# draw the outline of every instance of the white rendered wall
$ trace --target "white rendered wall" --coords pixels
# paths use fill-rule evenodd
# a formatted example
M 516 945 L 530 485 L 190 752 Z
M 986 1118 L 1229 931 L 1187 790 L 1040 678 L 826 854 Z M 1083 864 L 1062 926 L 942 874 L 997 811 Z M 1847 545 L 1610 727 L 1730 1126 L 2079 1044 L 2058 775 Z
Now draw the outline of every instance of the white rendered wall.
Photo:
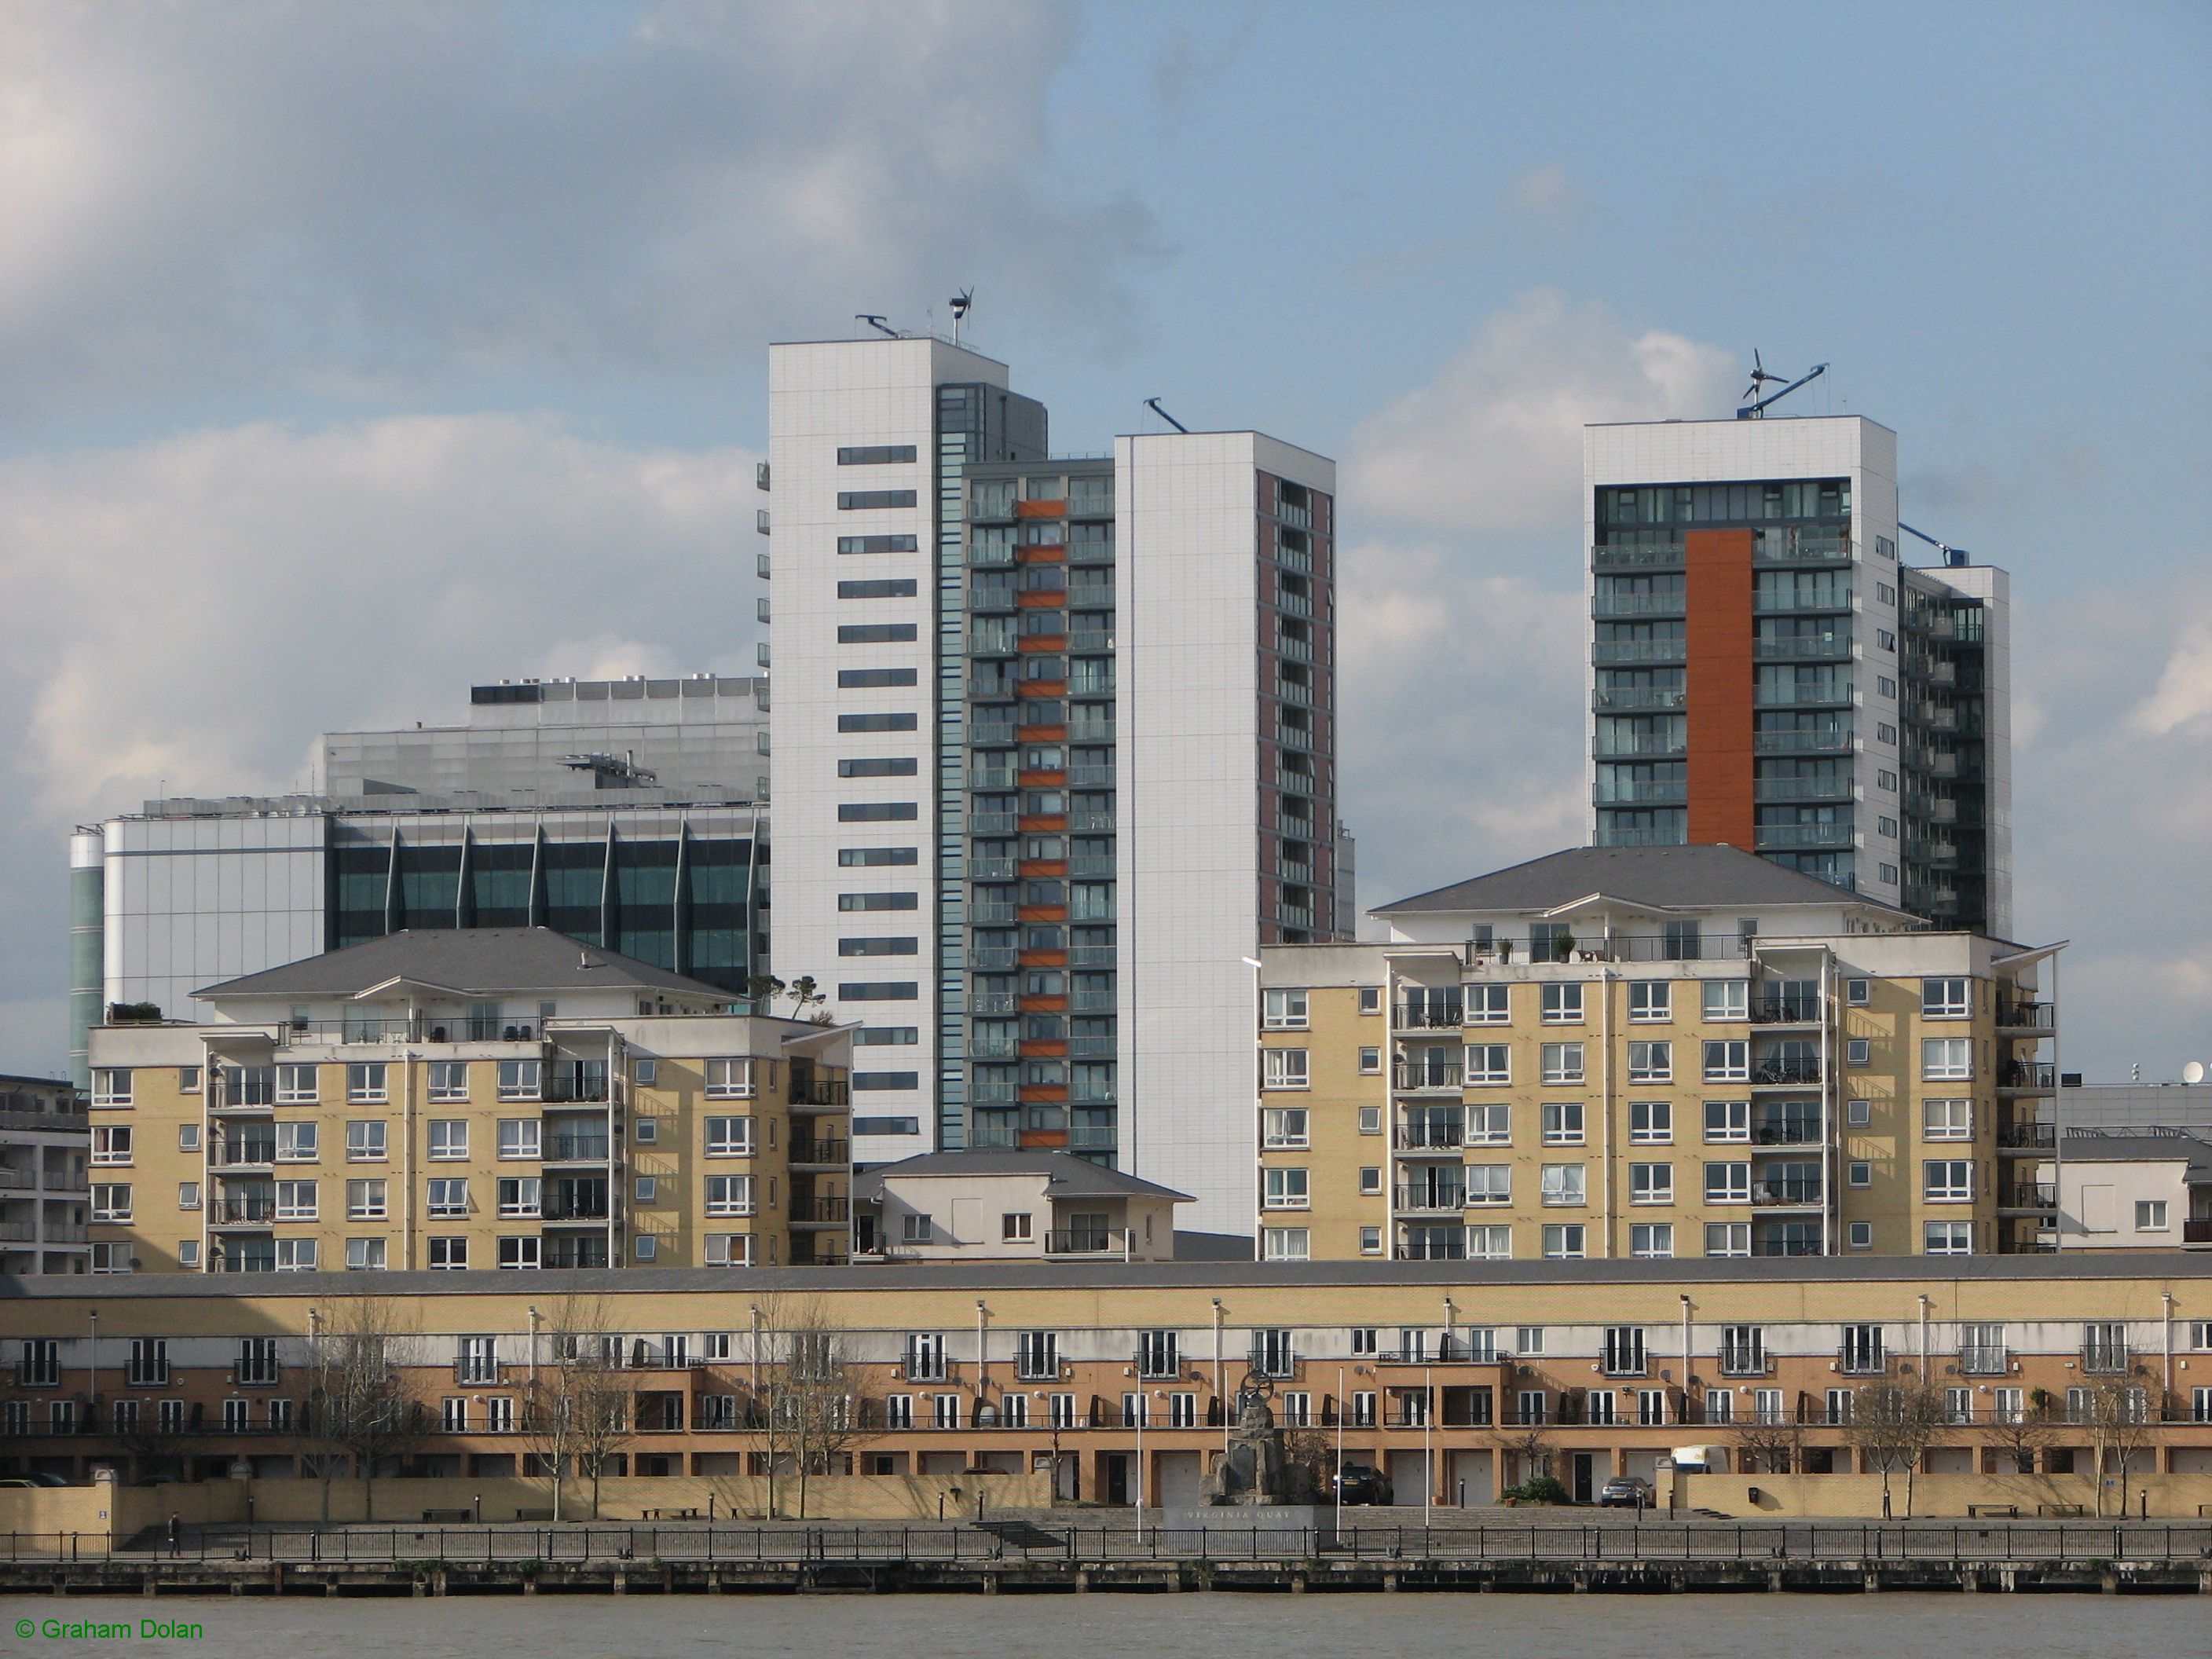
M 1880 775 L 1899 775 L 1899 697 L 1879 689 L 1881 679 L 1897 686 L 1899 613 L 1896 434 L 1861 416 L 1776 417 L 1762 419 L 1624 423 L 1585 427 L 1583 571 L 1585 592 L 1584 786 L 1585 841 L 1595 843 L 1596 827 L 1594 691 L 1595 580 L 1589 550 L 1595 545 L 1595 489 L 1609 485 L 1679 484 L 1843 477 L 1850 480 L 1854 574 L 1855 858 L 1858 890 L 1892 906 L 1901 902 L 1901 845 L 1876 833 L 1877 819 L 1899 820 L 1899 793 L 1880 787 Z M 1877 556 L 1878 538 L 1893 550 L 1890 557 Z M 1876 642 L 1884 634 L 1893 642 L 1886 652 Z
M 1185 1229 L 1245 1234 L 1252 1226 L 1256 1152 L 1253 1043 L 1258 929 L 1259 762 L 1256 472 L 1265 471 L 1334 495 L 1334 464 L 1254 433 L 1129 435 L 1116 440 L 1119 633 L 1117 641 L 1120 1165 L 1131 1173 L 1191 1195 L 1196 1203 L 1177 1218 Z
M 854 1116 L 914 1117 L 918 1137 L 854 1136 L 854 1158 L 863 1164 L 895 1160 L 933 1149 L 937 1092 L 936 889 L 935 390 L 945 383 L 1008 384 L 1006 366 L 935 340 L 884 338 L 775 345 L 770 353 L 772 838 L 770 960 L 782 979 L 812 974 L 841 1019 L 919 1028 L 916 1047 L 869 1048 L 867 1070 L 915 1070 L 918 1089 L 854 1097 Z M 911 933 L 919 939 L 916 957 L 840 958 L 840 937 Z M 840 779 L 839 760 L 908 755 L 920 762 L 915 777 Z M 915 643 L 838 646 L 839 623 L 914 623 Z M 848 869 L 838 865 L 839 848 L 896 845 L 918 848 L 915 865 Z M 840 913 L 840 893 L 913 890 L 919 908 L 912 912 Z M 840 713 L 907 712 L 918 715 L 914 732 L 839 733 Z M 915 981 L 915 1001 L 841 1002 L 836 994 L 841 981 Z M 918 459 L 910 465 L 839 466 L 840 447 L 913 444 Z M 914 579 L 915 598 L 840 601 L 840 580 Z M 912 822 L 841 823 L 839 803 L 915 802 L 918 814 Z M 913 508 L 839 511 L 840 491 L 909 489 L 917 494 Z M 914 668 L 915 687 L 840 690 L 840 669 Z M 915 553 L 838 555 L 839 537 L 913 534 Z

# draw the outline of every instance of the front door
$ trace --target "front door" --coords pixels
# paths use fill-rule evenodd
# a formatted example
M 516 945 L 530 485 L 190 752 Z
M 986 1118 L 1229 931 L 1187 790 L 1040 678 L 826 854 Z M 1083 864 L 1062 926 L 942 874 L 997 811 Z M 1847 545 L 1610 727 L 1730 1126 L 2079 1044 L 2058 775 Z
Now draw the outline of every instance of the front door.
M 1576 1504 L 1588 1504 L 1593 1501 L 1595 1455 L 1585 1452 L 1577 1452 L 1571 1456 L 1571 1498 Z
M 1128 1454 L 1115 1453 L 1103 1455 L 1103 1502 L 1110 1506 L 1129 1505 L 1133 1500 L 1131 1477 L 1132 1455 Z

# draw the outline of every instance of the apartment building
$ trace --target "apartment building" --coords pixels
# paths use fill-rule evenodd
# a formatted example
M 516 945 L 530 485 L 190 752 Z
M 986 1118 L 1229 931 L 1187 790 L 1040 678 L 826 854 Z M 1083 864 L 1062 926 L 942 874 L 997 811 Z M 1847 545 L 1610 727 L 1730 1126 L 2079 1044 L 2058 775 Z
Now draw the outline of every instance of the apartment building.
M 2059 1249 L 2072 1250 L 2163 1250 L 2212 1249 L 2212 1137 L 2179 1127 L 2157 1126 L 2133 1129 L 2069 1129 L 2059 1139 L 2060 1158 L 2055 1167 Z
M 154 1007 L 170 1018 L 207 1018 L 196 988 L 404 929 L 546 927 L 738 993 L 766 963 L 764 871 L 765 681 L 696 676 L 681 679 L 525 682 L 474 687 L 468 726 L 326 734 L 319 742 L 316 792 L 283 797 L 169 798 L 79 831 L 71 838 L 71 1063 L 78 1086 L 89 1086 L 87 1036 L 115 1006 Z
M 1889 1381 L 1939 1387 L 1944 1420 L 1923 1473 L 2087 1473 L 2115 1471 L 2106 1421 L 2115 1399 L 2141 1427 L 2134 1474 L 2212 1473 L 2212 1280 L 2179 1255 L 2035 1257 L 1446 1262 L 909 1264 L 809 1276 L 764 1269 L 562 1275 L 559 1286 L 487 1272 L 184 1279 L 152 1289 L 131 1279 L 21 1281 L 0 1357 L 0 1474 L 83 1474 L 92 1463 L 186 1462 L 200 1476 L 295 1474 L 312 1449 L 296 1429 L 319 1341 L 348 1327 L 352 1298 L 376 1297 L 395 1387 L 421 1407 L 424 1429 L 380 1474 L 499 1477 L 544 1468 L 533 1404 L 554 1358 L 585 1336 L 634 1401 L 611 1472 L 665 1476 L 763 1474 L 776 1452 L 759 1402 L 801 1355 L 810 1380 L 848 1395 L 856 1427 L 834 1468 L 885 1475 L 1051 1471 L 1063 1500 L 1190 1505 L 1249 1378 L 1269 1391 L 1279 1420 L 1390 1475 L 1400 1503 L 1478 1504 L 1547 1468 L 1584 1500 L 1613 1474 L 1646 1476 L 1686 1440 L 1741 1468 L 1853 1473 L 1850 1425 L 1860 1390 Z
M 88 1194 L 87 1168 L 90 1139 L 82 1097 L 66 1081 L 34 1077 L 0 1075 L 0 1274 L 82 1274 L 89 1266 L 87 1221 Z
M 125 1020 L 91 1031 L 90 1261 L 94 1273 L 568 1268 L 843 1262 L 849 1257 L 848 1030 L 817 1024 L 732 1013 L 728 992 L 542 927 L 400 932 L 201 990 L 213 1018 L 200 1023 Z
M 1931 932 L 1904 912 L 1726 846 L 1574 848 L 1376 908 L 1387 943 L 1275 947 L 1262 951 L 1257 1227 L 1267 1258 L 1599 1259 L 2009 1253 L 2055 1247 L 2056 945 L 2032 949 L 1971 933 Z
M 771 353 L 771 656 L 777 667 L 773 773 L 781 841 L 779 973 L 812 975 L 884 1053 L 856 1071 L 855 1150 L 870 1164 L 938 1150 L 1068 1150 L 1192 1194 L 1201 1227 L 1242 1228 L 1253 1142 L 1240 1036 L 1250 1018 L 1248 959 L 1261 943 L 1334 937 L 1342 896 L 1334 773 L 1334 465 L 1255 432 L 1127 435 L 1109 456 L 1053 456 L 1043 405 L 1012 392 L 1006 366 L 936 338 L 874 338 L 777 345 Z
M 1954 929 L 2007 938 L 2012 927 L 2008 575 L 1946 547 L 1939 567 L 1908 567 L 1902 557 L 1895 434 L 1862 416 L 1618 423 L 1585 428 L 1589 840 L 1601 847 L 1725 842 Z

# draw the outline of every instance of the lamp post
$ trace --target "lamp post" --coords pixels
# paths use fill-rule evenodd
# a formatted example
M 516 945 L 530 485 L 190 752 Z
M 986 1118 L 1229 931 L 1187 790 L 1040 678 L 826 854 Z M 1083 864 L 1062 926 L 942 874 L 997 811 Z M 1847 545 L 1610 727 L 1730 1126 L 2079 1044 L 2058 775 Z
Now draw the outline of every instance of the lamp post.
M 1433 1505 L 1437 1475 L 1433 1466 L 1433 1426 L 1436 1413 L 1431 1368 L 1424 1366 L 1423 1415 L 1424 1437 L 1425 1529 L 1433 1526 Z
M 1139 1545 L 1144 1541 L 1146 1490 L 1144 1433 L 1148 1410 L 1146 1397 L 1140 1390 L 1135 1396 L 1137 1480 L 1136 1492 L 1136 1530 Z
M 1336 1452 L 1334 1479 L 1334 1518 L 1337 1532 L 1341 1532 L 1344 1482 L 1345 1426 L 1349 1407 L 1348 1397 L 1346 1391 L 1346 1371 L 1340 1366 L 1337 1401 Z

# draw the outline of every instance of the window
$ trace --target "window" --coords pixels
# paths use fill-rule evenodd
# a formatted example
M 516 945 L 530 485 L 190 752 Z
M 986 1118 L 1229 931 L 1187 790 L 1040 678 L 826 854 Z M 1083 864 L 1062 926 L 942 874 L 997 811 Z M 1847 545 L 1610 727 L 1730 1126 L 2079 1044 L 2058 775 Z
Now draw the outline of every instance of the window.
M 709 1157 L 740 1157 L 751 1155 L 753 1120 L 749 1116 L 709 1116 L 705 1119 L 705 1152 Z
M 1854 1037 L 1846 1039 L 1845 1064 L 1853 1067 L 1864 1067 L 1871 1065 L 1871 1040 L 1864 1037 Z
M 747 1234 L 711 1233 L 705 1236 L 705 1265 L 722 1267 L 751 1265 L 750 1238 Z
M 91 1218 L 94 1222 L 128 1222 L 132 1217 L 131 1188 L 128 1184 L 114 1185 L 93 1184 L 90 1188 Z
M 501 1101 L 538 1100 L 541 1095 L 542 1061 L 536 1060 L 503 1060 L 497 1063 L 497 1095 Z
M 317 1076 L 318 1067 L 311 1064 L 283 1064 L 276 1067 L 276 1099 L 278 1103 L 313 1103 L 318 1098 Z
M 1263 1145 L 1268 1148 L 1303 1148 L 1309 1145 L 1308 1112 L 1306 1109 L 1267 1108 L 1263 1112 L 1264 1137 Z
M 1541 1045 L 1542 1081 L 1547 1085 L 1570 1085 L 1582 1083 L 1584 1079 L 1584 1045 L 1580 1042 L 1547 1042 Z
M 1546 983 L 1542 988 L 1541 1019 L 1543 1024 L 1578 1024 L 1583 1021 L 1583 985 L 1580 982 L 1556 983 Z
M 154 1386 L 166 1384 L 170 1377 L 166 1339 L 131 1339 L 129 1351 L 128 1381 L 131 1386 Z
M 1308 1170 L 1304 1168 L 1270 1167 L 1264 1171 L 1264 1206 L 1270 1209 L 1305 1208 L 1310 1203 Z
M 1034 1240 L 1034 1218 L 1031 1212 L 1003 1212 L 1001 1218 L 1001 1238 L 1003 1243 L 1029 1243 Z
M 1870 1001 L 1870 980 L 1862 977 L 1848 978 L 1845 982 L 1846 1001 L 1849 1006 L 1867 1006 Z
M 1585 1165 L 1578 1164 L 1544 1164 L 1541 1169 L 1541 1203 L 1553 1206 L 1572 1206 L 1586 1203 Z
M 1641 1023 L 1667 1022 L 1671 1019 L 1671 982 L 1663 981 L 1631 981 L 1628 987 L 1629 1016 L 1632 1022 Z
M 2135 1205 L 2135 1225 L 2138 1231 L 2163 1231 L 2168 1230 L 2168 1201 L 2164 1200 L 2137 1200 Z
M 1359 1012 L 1363 1015 L 1379 1015 L 1382 1011 L 1382 990 L 1380 987 L 1364 986 L 1359 988 Z
M 319 1161 L 319 1124 L 311 1121 L 301 1122 L 280 1122 L 275 1127 L 274 1161 L 283 1163 L 303 1163 Z
M 1506 1146 L 1510 1144 L 1510 1105 L 1502 1103 L 1478 1104 L 1464 1108 L 1462 1144 L 1468 1146 Z
M 750 1215 L 753 1212 L 753 1178 L 748 1175 L 723 1175 L 705 1176 L 706 1211 L 709 1216 L 724 1217 Z M 905 1219 L 922 1222 L 921 1242 L 927 1242 L 927 1216 L 908 1216 Z
M 433 1218 L 456 1218 L 466 1217 L 468 1212 L 467 1181 L 464 1178 L 432 1178 L 428 1183 L 428 1212 Z
M 346 1183 L 347 1212 L 349 1219 L 384 1219 L 387 1215 L 386 1182 L 380 1178 L 349 1179 Z
M 279 1181 L 275 1183 L 275 1218 L 279 1220 L 305 1220 L 316 1218 L 318 1212 L 318 1183 L 312 1181 Z
M 533 1176 L 521 1177 L 499 1177 L 496 1185 L 498 1214 L 502 1218 L 514 1218 L 536 1217 L 541 1213 L 541 1178 Z
M 1961 1371 L 1970 1375 L 2002 1375 L 2008 1370 L 2008 1360 L 2004 1326 L 2000 1322 L 1967 1322 L 1960 1327 L 1959 1355 Z
M 1585 1255 L 1586 1230 L 1583 1224 L 1545 1224 L 1541 1231 L 1541 1247 L 1545 1259 L 1582 1259 Z
M 1310 1232 L 1308 1229 L 1267 1228 L 1262 1232 L 1262 1259 L 1273 1261 L 1306 1261 L 1310 1255 Z
M 95 1108 L 127 1107 L 132 1104 L 132 1072 L 128 1068 L 99 1068 L 93 1072 L 92 1106 Z
M 179 1127 L 178 1141 L 179 1152 L 197 1155 L 201 1150 L 201 1125 L 195 1123 L 180 1123 Z
M 428 1267 L 435 1270 L 465 1270 L 468 1265 L 468 1239 L 464 1237 L 432 1237 L 426 1240 Z
M 464 1120 L 432 1120 L 429 1124 L 429 1158 L 437 1161 L 465 1161 L 469 1156 L 468 1122 Z
M 635 1141 L 641 1146 L 657 1144 L 659 1123 L 655 1119 L 641 1116 L 635 1121 L 633 1132 Z
M 1362 1046 L 1358 1050 L 1358 1070 L 1361 1075 L 1379 1075 L 1382 1071 L 1382 1048 L 1378 1046 Z
M 1847 1373 L 1876 1373 L 1885 1369 L 1886 1358 L 1883 1332 L 1881 1325 L 1869 1323 L 1850 1323 L 1841 1328 L 1839 1354 L 1840 1367 Z
M 1703 1078 L 1706 1081 L 1747 1081 L 1749 1078 L 1748 1042 L 1742 1040 L 1709 1041 L 1702 1044 Z
M 1972 1040 L 1962 1037 L 1923 1038 L 1922 1044 L 1923 1079 L 1929 1080 L 1964 1080 L 1972 1079 Z
M 347 1069 L 347 1097 L 349 1102 L 359 1103 L 383 1103 L 387 1099 L 386 1065 L 383 1062 L 349 1063 Z
M 1971 1098 L 1927 1099 L 1923 1106 L 1923 1139 L 1931 1141 L 1971 1140 L 1973 1135 Z
M 1747 1257 L 1751 1255 L 1750 1226 L 1747 1222 L 1708 1223 L 1705 1227 L 1705 1255 L 1710 1257 Z
M 1510 1048 L 1505 1044 L 1476 1044 L 1466 1046 L 1466 1082 L 1469 1086 L 1501 1085 L 1510 1083 Z
M 1056 1381 L 1060 1374 L 1056 1332 L 1031 1330 L 1018 1333 L 1016 1362 L 1018 1376 L 1025 1381 Z
M 434 1103 L 464 1102 L 469 1099 L 468 1063 L 457 1060 L 432 1060 L 428 1066 L 428 1099 Z
M 1630 1226 L 1630 1253 L 1632 1257 L 1649 1259 L 1671 1258 L 1674 1255 L 1673 1224 L 1638 1224 Z
M 1309 1025 L 1309 993 L 1304 988 L 1271 989 L 1263 993 L 1263 1028 L 1270 1030 L 1304 1030 Z
M 277 1238 L 275 1248 L 275 1269 L 279 1272 L 313 1272 L 319 1269 L 319 1242 L 313 1238 Z
M 1847 1425 L 1854 1420 L 1855 1391 L 1847 1388 L 1830 1388 L 1825 1391 L 1824 1421 L 1831 1425 Z
M 132 1129 L 127 1126 L 96 1126 L 92 1129 L 90 1161 L 93 1165 L 127 1165 L 132 1162 Z
M 837 464 L 842 465 L 915 463 L 917 454 L 916 446 L 909 444 L 847 447 L 840 447 L 837 453 Z
M 1923 978 L 1922 981 L 1922 1015 L 1929 1018 L 1955 1018 L 1970 1017 L 1972 1012 L 1971 980 L 1963 976 Z
M 1710 1101 L 1705 1103 L 1705 1139 L 1709 1142 L 1747 1142 L 1750 1139 L 1750 1102 L 1742 1100 Z
M 1846 1102 L 1845 1121 L 1848 1127 L 1867 1127 L 1871 1126 L 1871 1102 L 1865 1099 L 1852 1099 Z
M 1382 1128 L 1382 1109 L 1377 1105 L 1361 1106 L 1358 1110 L 1358 1132 L 1363 1134 L 1381 1134 Z
M 1847 1184 L 1853 1188 L 1868 1188 L 1872 1187 L 1872 1164 L 1865 1160 L 1853 1160 L 1847 1164 Z
M 1511 1202 L 1511 1166 L 1507 1164 L 1475 1164 L 1465 1166 L 1465 1202 L 1471 1206 L 1507 1206 Z
M 1923 1165 L 1923 1197 L 1929 1202 L 1970 1202 L 1973 1195 L 1973 1164 L 1970 1159 L 1938 1159 L 1926 1161 Z
M 1872 1223 L 1859 1221 L 1850 1223 L 1847 1231 L 1848 1248 L 1857 1249 L 1870 1249 L 1873 1245 Z
M 508 1160 L 535 1160 L 542 1156 L 542 1123 L 538 1119 L 501 1120 L 497 1125 L 498 1158 Z
M 840 510 L 874 510 L 915 507 L 916 491 L 910 489 L 884 489 L 867 491 L 838 491 L 837 503 Z
M 1705 1166 L 1705 1194 L 1707 1203 L 1748 1203 L 1750 1200 L 1750 1165 L 1747 1161 L 1707 1162 Z
M 1702 984 L 1703 1018 L 1709 1023 L 1747 1021 L 1749 1017 L 1749 984 L 1747 980 L 1708 980 Z
M 202 1184 L 195 1182 L 179 1182 L 179 1188 L 178 1207 L 184 1211 L 197 1211 L 200 1209 L 202 1201 Z
M 1672 1103 L 1662 1100 L 1630 1103 L 1630 1140 L 1632 1144 L 1645 1145 L 1670 1143 L 1672 1139 Z
M 1723 1372 L 1729 1375 L 1763 1375 L 1767 1368 L 1762 1327 L 1740 1324 L 1723 1327 L 1720 1334 L 1720 1363 Z
M 839 910 L 846 912 L 889 912 L 914 911 L 918 909 L 918 895 L 912 891 L 841 892 L 838 898 Z
M 1463 1019 L 1468 1025 L 1510 1024 L 1510 986 L 1501 983 L 1466 986 L 1463 994 Z
M 1931 1221 L 1923 1224 L 1923 1253 L 1929 1255 L 1972 1255 L 1972 1224 L 1965 1221 L 1951 1222 Z
M 1271 1048 L 1263 1050 L 1263 1087 L 1273 1090 L 1303 1089 L 1309 1087 L 1309 1051 L 1304 1048 Z
M 1584 1139 L 1584 1109 L 1582 1102 L 1546 1103 L 1541 1107 L 1543 1143 L 1547 1145 L 1582 1145 Z
M 1636 1204 L 1670 1204 L 1674 1200 L 1672 1164 L 1664 1163 L 1632 1163 L 1629 1166 L 1631 1202 Z
M 202 1091 L 202 1067 L 196 1065 L 179 1066 L 177 1085 L 179 1092 L 185 1094 L 195 1094 Z
M 1632 1041 L 1629 1044 L 1629 1079 L 1631 1083 L 1661 1083 L 1672 1081 L 1672 1043 L 1668 1041 Z

